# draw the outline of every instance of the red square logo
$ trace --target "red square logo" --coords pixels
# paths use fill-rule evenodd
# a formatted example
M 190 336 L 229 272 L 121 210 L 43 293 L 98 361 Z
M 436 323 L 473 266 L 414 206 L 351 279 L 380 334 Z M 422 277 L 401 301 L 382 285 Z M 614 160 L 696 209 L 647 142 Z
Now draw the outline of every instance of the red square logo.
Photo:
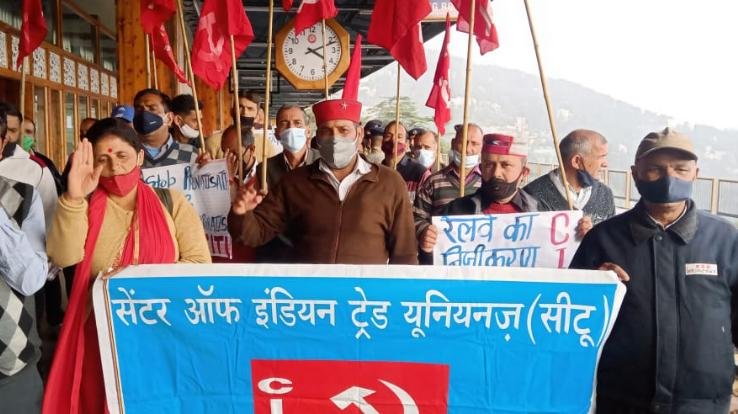
M 341 413 L 360 414 L 447 414 L 449 369 L 447 365 L 403 362 L 270 360 L 269 360 L 252 360 L 251 364 L 255 414 Z

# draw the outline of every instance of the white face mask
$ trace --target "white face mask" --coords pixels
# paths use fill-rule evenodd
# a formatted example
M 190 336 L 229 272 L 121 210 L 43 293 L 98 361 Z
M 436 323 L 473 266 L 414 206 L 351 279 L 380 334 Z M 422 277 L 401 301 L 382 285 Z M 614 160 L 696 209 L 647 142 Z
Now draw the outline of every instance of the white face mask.
M 431 167 L 435 160 L 435 152 L 431 150 L 425 149 L 416 150 L 415 157 L 416 161 L 422 165 L 427 168 Z
M 334 137 L 332 140 L 321 143 L 319 149 L 322 158 L 331 168 L 336 169 L 344 168 L 350 164 L 357 152 L 356 142 L 356 138 L 348 138 Z
M 480 160 L 480 154 L 471 155 L 467 154 L 465 158 L 465 168 L 474 168 L 479 164 Z M 461 164 L 461 155 L 457 150 L 452 150 L 451 156 L 451 160 L 455 165 L 460 166 Z
M 307 141 L 306 133 L 306 129 L 302 128 L 288 128 L 281 132 L 279 137 L 284 149 L 291 153 L 295 153 L 301 150 L 305 145 Z
M 199 135 L 199 131 L 191 127 L 187 124 L 183 124 L 179 129 L 183 136 L 190 139 L 198 138 L 200 134 Z

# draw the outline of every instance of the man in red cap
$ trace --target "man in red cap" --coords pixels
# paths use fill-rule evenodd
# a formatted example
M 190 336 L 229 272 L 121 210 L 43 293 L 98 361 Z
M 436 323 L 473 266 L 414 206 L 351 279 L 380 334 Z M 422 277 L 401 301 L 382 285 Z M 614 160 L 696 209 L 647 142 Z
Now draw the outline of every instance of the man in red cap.
M 480 188 L 474 193 L 454 200 L 444 207 L 440 215 L 500 214 L 549 210 L 540 204 L 538 200 L 518 186 L 523 179 L 530 173 L 527 165 L 528 147 L 526 143 L 511 136 L 500 134 L 485 134 L 483 142 L 481 161 L 482 183 Z M 438 232 L 436 227 L 431 225 L 420 240 L 421 262 L 426 263 L 432 263 L 432 253 Z
M 316 141 L 321 155 L 321 161 L 291 170 L 269 193 L 261 204 L 257 204 L 257 194 L 253 186 L 241 188 L 233 203 L 229 219 L 229 231 L 234 239 L 250 246 L 261 246 L 282 232 L 295 243 L 290 261 L 300 263 L 389 264 L 417 264 L 417 249 L 410 203 L 404 181 L 397 172 L 383 166 L 372 165 L 358 155 L 363 136 L 360 120 L 361 104 L 355 100 L 337 99 L 320 102 L 313 106 L 317 127 Z

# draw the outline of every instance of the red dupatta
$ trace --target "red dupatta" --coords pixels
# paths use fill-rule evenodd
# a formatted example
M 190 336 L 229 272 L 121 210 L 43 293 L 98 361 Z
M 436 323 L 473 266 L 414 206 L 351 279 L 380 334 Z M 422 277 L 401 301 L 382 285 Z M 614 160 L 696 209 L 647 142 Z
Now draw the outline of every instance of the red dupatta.
M 84 249 L 84 258 L 77 266 L 72 289 L 59 340 L 45 392 L 42 410 L 44 414 L 94 414 L 107 411 L 104 385 L 94 318 L 90 308 L 90 288 L 95 279 L 90 277 L 92 259 L 104 218 L 109 195 L 99 186 L 90 198 L 88 212 L 88 231 Z M 176 262 L 174 241 L 167 223 L 163 206 L 153 189 L 140 180 L 137 185 L 136 205 L 132 222 L 117 262 L 119 267 L 135 264 L 159 264 Z

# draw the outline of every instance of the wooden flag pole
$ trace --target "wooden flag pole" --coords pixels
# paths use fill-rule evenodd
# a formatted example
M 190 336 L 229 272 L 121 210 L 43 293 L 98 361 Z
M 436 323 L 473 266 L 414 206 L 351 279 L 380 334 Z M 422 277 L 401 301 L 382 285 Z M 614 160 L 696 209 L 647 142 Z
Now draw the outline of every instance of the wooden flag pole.
M 236 65 L 235 45 L 234 36 L 230 34 L 230 43 L 232 62 L 233 94 L 233 102 L 235 114 L 239 114 L 239 106 L 238 93 L 239 89 L 238 72 Z M 237 138 L 238 158 L 238 173 L 239 185 L 244 184 L 243 169 L 243 154 L 242 135 L 240 117 L 238 117 L 235 122 Z
M 440 131 L 437 131 L 436 148 L 436 155 L 434 164 L 435 166 L 435 171 L 433 172 L 439 171 L 441 168 L 441 138 Z
M 469 110 L 471 87 L 470 89 L 471 81 L 472 49 L 474 34 L 476 0 L 471 0 L 467 53 L 465 91 L 463 114 L 462 141 L 461 145 L 459 170 L 460 174 L 460 183 L 459 194 L 461 198 L 465 195 L 466 175 L 466 169 L 465 165 L 468 137 Z
M 269 0 L 268 19 L 268 25 L 266 59 L 266 79 L 264 103 L 264 121 L 262 141 L 262 155 L 261 184 L 261 193 L 265 195 L 268 191 L 267 174 L 267 136 L 270 125 L 270 118 L 269 113 L 272 76 L 271 69 L 273 33 L 274 5 L 274 0 Z
M 323 59 L 324 79 L 325 99 L 328 100 L 329 98 L 329 87 L 327 67 L 327 47 L 326 30 L 326 26 L 325 19 L 322 19 L 322 27 Z
M 24 106 L 26 87 L 25 82 L 26 84 L 26 68 L 28 60 L 28 56 L 25 56 L 22 61 L 20 67 L 21 75 L 20 80 L 19 103 L 18 108 L 22 114 L 24 111 Z
M 528 0 L 524 0 L 530 30 L 533 42 L 541 82 L 551 130 L 553 142 L 557 157 L 560 169 L 560 175 L 563 186 L 568 191 L 565 191 L 568 208 L 573 210 L 573 205 L 570 194 L 568 182 L 563 168 L 564 164 L 560 150 L 552 104 L 550 98 L 546 77 L 543 68 L 538 44 Z
M 149 35 L 145 33 L 145 48 L 146 60 L 145 58 L 146 64 L 147 86 L 147 88 L 151 88 L 152 84 L 151 73 L 150 51 L 149 42 Z
M 395 131 L 393 135 L 393 146 L 392 165 L 393 169 L 397 169 L 398 161 L 397 151 L 398 139 L 397 139 L 399 131 L 400 125 L 400 85 L 401 67 L 398 61 L 397 66 L 397 74 L 396 95 L 395 118 Z
M 153 77 L 153 84 L 155 89 L 159 89 L 158 79 L 157 62 L 155 52 L 153 46 L 153 38 L 150 38 L 151 42 L 151 61 Z
M 195 83 L 195 76 L 192 68 L 189 44 L 185 22 L 184 23 L 182 0 L 177 0 L 178 14 L 180 27 L 182 34 L 186 66 L 189 75 L 195 107 L 197 124 L 198 125 L 199 137 L 202 151 L 206 150 L 204 135 L 202 124 L 202 118 L 200 110 L 197 91 Z

